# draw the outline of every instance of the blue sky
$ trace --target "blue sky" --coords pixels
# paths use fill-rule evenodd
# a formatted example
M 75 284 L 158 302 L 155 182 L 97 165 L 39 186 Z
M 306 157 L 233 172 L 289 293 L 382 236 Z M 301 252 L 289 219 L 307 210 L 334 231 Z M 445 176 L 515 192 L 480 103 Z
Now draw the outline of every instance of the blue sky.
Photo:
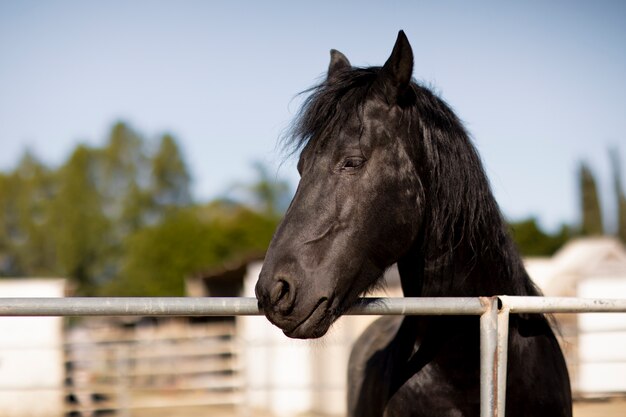
M 123 120 L 149 138 L 171 131 L 179 140 L 193 176 L 195 195 L 205 200 L 223 193 L 232 184 L 253 178 L 252 161 L 266 162 L 278 176 L 297 183 L 294 162 L 285 160 L 276 145 L 302 101 L 297 94 L 321 79 L 327 67 L 330 47 L 343 51 L 355 66 L 380 65 L 388 57 L 399 28 L 406 31 L 415 53 L 415 78 L 433 87 L 465 122 L 482 157 L 497 198 L 507 218 L 517 219 L 534 215 L 548 228 L 578 221 L 576 167 L 581 158 L 589 162 L 596 173 L 608 216 L 614 212 L 607 149 L 617 147 L 626 166 L 626 2 L 527 1 L 523 2 L 367 2 L 288 2 L 118 1 L 96 2 L 70 1 L 2 1 L 0 11 L 0 170 L 12 169 L 27 147 L 49 165 L 59 165 L 78 142 L 101 145 L 114 121 Z

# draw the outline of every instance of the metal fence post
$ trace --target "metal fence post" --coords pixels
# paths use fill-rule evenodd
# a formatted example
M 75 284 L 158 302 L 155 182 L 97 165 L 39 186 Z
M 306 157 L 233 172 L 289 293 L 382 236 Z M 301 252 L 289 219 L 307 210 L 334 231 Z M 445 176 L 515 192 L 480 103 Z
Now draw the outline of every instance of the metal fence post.
M 497 373 L 496 368 L 498 351 L 497 346 L 498 302 L 497 297 L 481 297 L 481 301 L 485 307 L 485 311 L 480 317 L 480 417 L 496 417 L 496 405 L 495 396 L 497 380 Z
M 497 296 L 497 305 L 498 309 L 497 320 L 497 363 L 496 386 L 496 415 L 499 417 L 505 417 L 506 398 L 507 376 L 508 350 L 509 320 L 510 308 Z

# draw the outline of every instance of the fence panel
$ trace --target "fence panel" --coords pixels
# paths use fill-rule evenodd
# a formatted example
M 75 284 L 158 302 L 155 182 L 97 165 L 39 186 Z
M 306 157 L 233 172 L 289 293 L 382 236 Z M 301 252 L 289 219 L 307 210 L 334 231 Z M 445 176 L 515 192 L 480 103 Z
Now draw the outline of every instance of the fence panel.
M 626 299 L 591 299 L 552 297 L 497 296 L 491 297 L 447 298 L 366 298 L 359 300 L 347 314 L 352 315 L 480 315 L 481 349 L 481 417 L 504 417 L 506 389 L 506 358 L 508 335 L 508 318 L 510 313 L 581 313 L 626 312 Z M 223 298 L 168 297 L 152 298 L 101 298 L 77 297 L 73 298 L 0 298 L 0 316 L 218 316 L 261 315 L 256 299 L 243 297 Z

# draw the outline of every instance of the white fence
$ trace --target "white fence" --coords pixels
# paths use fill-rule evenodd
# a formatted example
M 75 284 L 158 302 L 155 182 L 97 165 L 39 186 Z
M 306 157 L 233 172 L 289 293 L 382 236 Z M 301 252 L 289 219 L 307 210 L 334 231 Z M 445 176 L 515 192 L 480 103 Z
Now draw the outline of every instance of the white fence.
M 234 321 L 203 322 L 190 324 L 188 320 L 170 320 L 151 321 L 125 319 L 121 322 L 114 323 L 110 320 L 89 320 L 68 330 L 64 347 L 66 370 L 64 393 L 65 403 L 61 411 L 47 415 L 86 416 L 101 414 L 106 411 L 119 417 L 156 412 L 163 416 L 165 409 L 189 409 L 195 407 L 205 408 L 238 405 L 243 403 L 240 350 Z
M 593 299 L 546 297 L 497 296 L 491 297 L 456 298 L 363 298 L 346 314 L 355 315 L 480 315 L 481 385 L 481 417 L 504 417 L 506 396 L 506 373 L 509 313 L 593 313 L 626 312 L 626 299 Z M 0 316 L 228 316 L 261 314 L 254 298 L 185 298 L 168 297 L 164 298 L 0 298 Z

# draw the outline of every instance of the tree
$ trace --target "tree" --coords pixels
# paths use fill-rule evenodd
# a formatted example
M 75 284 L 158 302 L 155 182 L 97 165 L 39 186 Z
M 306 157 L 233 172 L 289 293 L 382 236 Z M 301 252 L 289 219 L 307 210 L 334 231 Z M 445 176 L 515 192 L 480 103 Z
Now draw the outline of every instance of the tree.
M 250 190 L 258 205 L 263 212 L 271 216 L 280 216 L 284 210 L 286 198 L 289 193 L 289 186 L 287 182 L 272 178 L 267 167 L 259 162 L 254 162 L 253 167 L 257 173 L 258 177 L 257 181 L 251 185 Z
M 616 234 L 622 241 L 626 243 L 626 195 L 621 181 L 622 179 L 621 165 L 619 157 L 619 153 L 617 149 L 613 149 L 610 153 L 609 151 L 613 174 L 613 182 L 617 208 L 617 230 Z
M 55 268 L 54 244 L 46 232 L 49 221 L 49 200 L 54 190 L 53 175 L 31 152 L 26 151 L 23 155 L 15 170 L 10 174 L 0 176 L 0 275 L 23 276 L 27 274 L 32 275 L 50 275 Z
M 20 227 L 23 239 L 14 240 L 18 245 L 15 249 L 22 271 L 34 275 L 44 276 L 52 274 L 57 268 L 54 242 L 47 233 L 50 220 L 50 201 L 55 191 L 54 174 L 37 159 L 31 152 L 26 151 L 18 165 L 15 174 L 20 185 L 14 196 L 20 215 Z
M 16 195 L 21 188 L 19 182 L 19 178 L 13 173 L 0 175 L 0 275 L 5 276 L 19 276 L 21 268 L 18 264 L 18 259 L 16 251 L 16 243 L 21 239 L 21 233 L 19 215 L 19 209 L 16 203 Z
M 170 134 L 160 137 L 156 147 L 149 146 L 144 139 L 121 121 L 113 126 L 105 146 L 96 148 L 79 145 L 60 168 L 52 170 L 43 165 L 31 153 L 26 153 L 14 171 L 0 174 L 0 276 L 62 276 L 70 279 L 77 295 L 182 295 L 186 276 L 225 262 L 241 260 L 264 252 L 276 227 L 287 189 L 286 183 L 271 178 L 263 166 L 257 165 L 258 182 L 245 188 L 254 201 L 253 207 L 242 203 L 219 200 L 200 206 L 193 202 L 190 187 L 190 175 L 176 140 Z
M 154 224 L 161 220 L 168 210 L 178 207 L 185 207 L 192 204 L 190 188 L 190 177 L 184 160 L 175 139 L 167 134 L 160 138 L 155 152 L 151 155 L 147 150 L 146 141 L 123 122 L 118 122 L 112 128 L 107 144 L 97 152 L 96 182 L 103 199 L 105 214 L 112 222 L 118 237 L 134 232 L 146 224 Z
M 171 212 L 162 222 L 139 230 L 127 239 L 120 274 L 103 289 L 103 294 L 119 296 L 183 296 L 185 278 L 200 271 L 231 261 L 243 259 L 250 253 L 259 254 L 266 250 L 276 225 L 276 221 L 240 205 L 233 205 L 229 203 L 225 206 L 220 202 L 215 202 L 206 206 L 186 208 Z
M 596 182 L 593 174 L 589 167 L 583 162 L 581 162 L 579 168 L 580 202 L 581 202 L 582 222 L 580 232 L 582 236 L 601 235 L 604 233 L 600 203 L 597 190 Z
M 58 192 L 52 203 L 50 231 L 55 241 L 57 251 L 56 255 L 62 274 L 72 279 L 77 287 L 77 293 L 84 295 L 94 295 L 100 280 L 101 268 L 105 263 L 106 257 L 112 243 L 110 222 L 105 215 L 103 209 L 103 200 L 96 183 L 96 168 L 97 152 L 81 145 L 73 153 L 68 161 L 58 172 Z
M 235 201 L 244 201 L 246 204 L 260 212 L 271 217 L 277 218 L 281 217 L 289 203 L 291 195 L 289 184 L 285 181 L 272 176 L 267 166 L 261 162 L 255 161 L 252 166 L 256 174 L 255 180 L 251 183 L 242 184 L 238 183 L 232 186 L 228 193 L 235 192 L 239 198 L 228 196 Z
M 143 138 L 122 122 L 118 122 L 112 127 L 106 146 L 97 152 L 97 168 L 98 174 L 96 180 L 103 199 L 104 211 L 108 218 L 112 220 L 116 228 L 115 232 L 119 237 L 141 226 L 145 209 L 140 191 L 141 187 L 140 183 L 142 178 L 146 178 L 149 170 L 147 157 L 145 153 Z M 133 206 L 132 211 L 128 206 Z
M 565 225 L 556 233 L 552 235 L 545 232 L 540 228 L 535 218 L 531 218 L 524 220 L 510 223 L 512 235 L 522 255 L 527 256 L 551 256 L 559 249 L 570 239 L 572 234 L 569 228 Z
M 151 180 L 150 193 L 153 197 L 155 206 L 161 215 L 165 211 L 172 208 L 188 206 L 192 201 L 190 189 L 191 178 L 179 148 L 173 136 L 167 134 L 162 136 L 156 153 L 151 160 Z

